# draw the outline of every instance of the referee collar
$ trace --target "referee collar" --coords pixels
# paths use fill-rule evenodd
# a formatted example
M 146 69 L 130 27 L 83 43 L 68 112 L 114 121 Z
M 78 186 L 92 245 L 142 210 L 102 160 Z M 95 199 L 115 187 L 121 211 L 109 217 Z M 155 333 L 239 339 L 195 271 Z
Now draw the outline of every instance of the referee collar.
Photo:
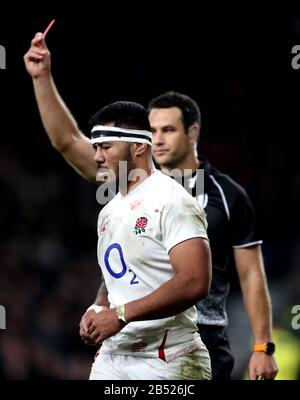
M 194 179 L 196 175 L 199 169 L 204 169 L 204 185 L 209 185 L 211 181 L 209 177 L 212 171 L 212 168 L 209 162 L 204 156 L 200 156 L 199 159 L 200 165 L 198 169 L 198 170 L 193 171 L 192 175 L 191 176 L 191 180 L 193 177 Z M 195 187 L 197 179 L 198 178 L 192 180 L 194 181 L 194 183 L 192 187 Z

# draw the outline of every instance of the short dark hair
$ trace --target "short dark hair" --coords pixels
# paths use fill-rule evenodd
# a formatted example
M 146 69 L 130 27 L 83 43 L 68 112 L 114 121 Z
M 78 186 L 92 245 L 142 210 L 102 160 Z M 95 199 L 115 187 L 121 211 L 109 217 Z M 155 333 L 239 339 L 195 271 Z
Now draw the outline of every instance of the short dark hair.
M 201 121 L 201 114 L 200 109 L 196 102 L 190 97 L 184 94 L 177 92 L 172 91 L 168 91 L 151 100 L 148 105 L 148 113 L 154 108 L 164 108 L 177 107 L 181 110 L 184 128 L 185 128 L 186 132 L 190 126 L 194 123 L 198 123 L 200 127 Z
M 89 121 L 90 128 L 91 128 L 98 124 L 102 125 L 106 125 L 112 123 L 116 126 L 125 128 L 136 129 L 151 131 L 147 110 L 143 106 L 139 104 L 134 102 L 124 101 L 118 101 L 104 107 L 98 111 L 93 115 Z

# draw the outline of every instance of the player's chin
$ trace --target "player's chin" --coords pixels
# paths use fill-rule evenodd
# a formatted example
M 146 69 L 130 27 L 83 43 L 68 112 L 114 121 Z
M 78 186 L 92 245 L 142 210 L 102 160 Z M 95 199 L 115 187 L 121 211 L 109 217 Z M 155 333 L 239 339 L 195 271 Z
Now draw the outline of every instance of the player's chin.
M 106 183 L 110 184 L 116 181 L 116 178 L 114 174 L 110 174 L 106 172 L 98 171 L 96 174 L 96 181 L 99 182 Z

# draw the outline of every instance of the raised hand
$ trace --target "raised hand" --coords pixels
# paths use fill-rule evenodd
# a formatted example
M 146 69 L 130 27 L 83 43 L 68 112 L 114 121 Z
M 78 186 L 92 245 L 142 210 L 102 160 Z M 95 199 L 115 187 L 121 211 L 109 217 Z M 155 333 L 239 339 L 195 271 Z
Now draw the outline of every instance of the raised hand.
M 51 66 L 51 56 L 46 44 L 43 33 L 38 32 L 34 37 L 31 42 L 31 46 L 28 51 L 24 56 L 24 61 L 26 68 L 28 72 L 32 78 L 38 78 L 50 74 Z

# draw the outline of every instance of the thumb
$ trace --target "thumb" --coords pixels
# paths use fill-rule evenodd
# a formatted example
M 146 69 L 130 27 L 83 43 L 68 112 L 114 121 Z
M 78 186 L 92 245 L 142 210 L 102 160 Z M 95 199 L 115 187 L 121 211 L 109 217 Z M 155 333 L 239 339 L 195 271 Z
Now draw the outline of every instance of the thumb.
M 88 326 L 85 316 L 83 316 L 81 322 L 82 330 L 85 331 L 83 332 L 87 334 L 88 330 Z
M 48 50 L 45 39 L 43 33 L 39 32 L 37 32 L 33 40 L 32 41 L 32 45 L 39 47 L 41 49 Z
M 81 321 L 81 325 L 86 334 L 87 333 L 88 333 L 89 326 L 91 325 L 91 316 L 95 314 L 95 312 L 94 310 L 90 310 L 90 311 L 84 314 Z

